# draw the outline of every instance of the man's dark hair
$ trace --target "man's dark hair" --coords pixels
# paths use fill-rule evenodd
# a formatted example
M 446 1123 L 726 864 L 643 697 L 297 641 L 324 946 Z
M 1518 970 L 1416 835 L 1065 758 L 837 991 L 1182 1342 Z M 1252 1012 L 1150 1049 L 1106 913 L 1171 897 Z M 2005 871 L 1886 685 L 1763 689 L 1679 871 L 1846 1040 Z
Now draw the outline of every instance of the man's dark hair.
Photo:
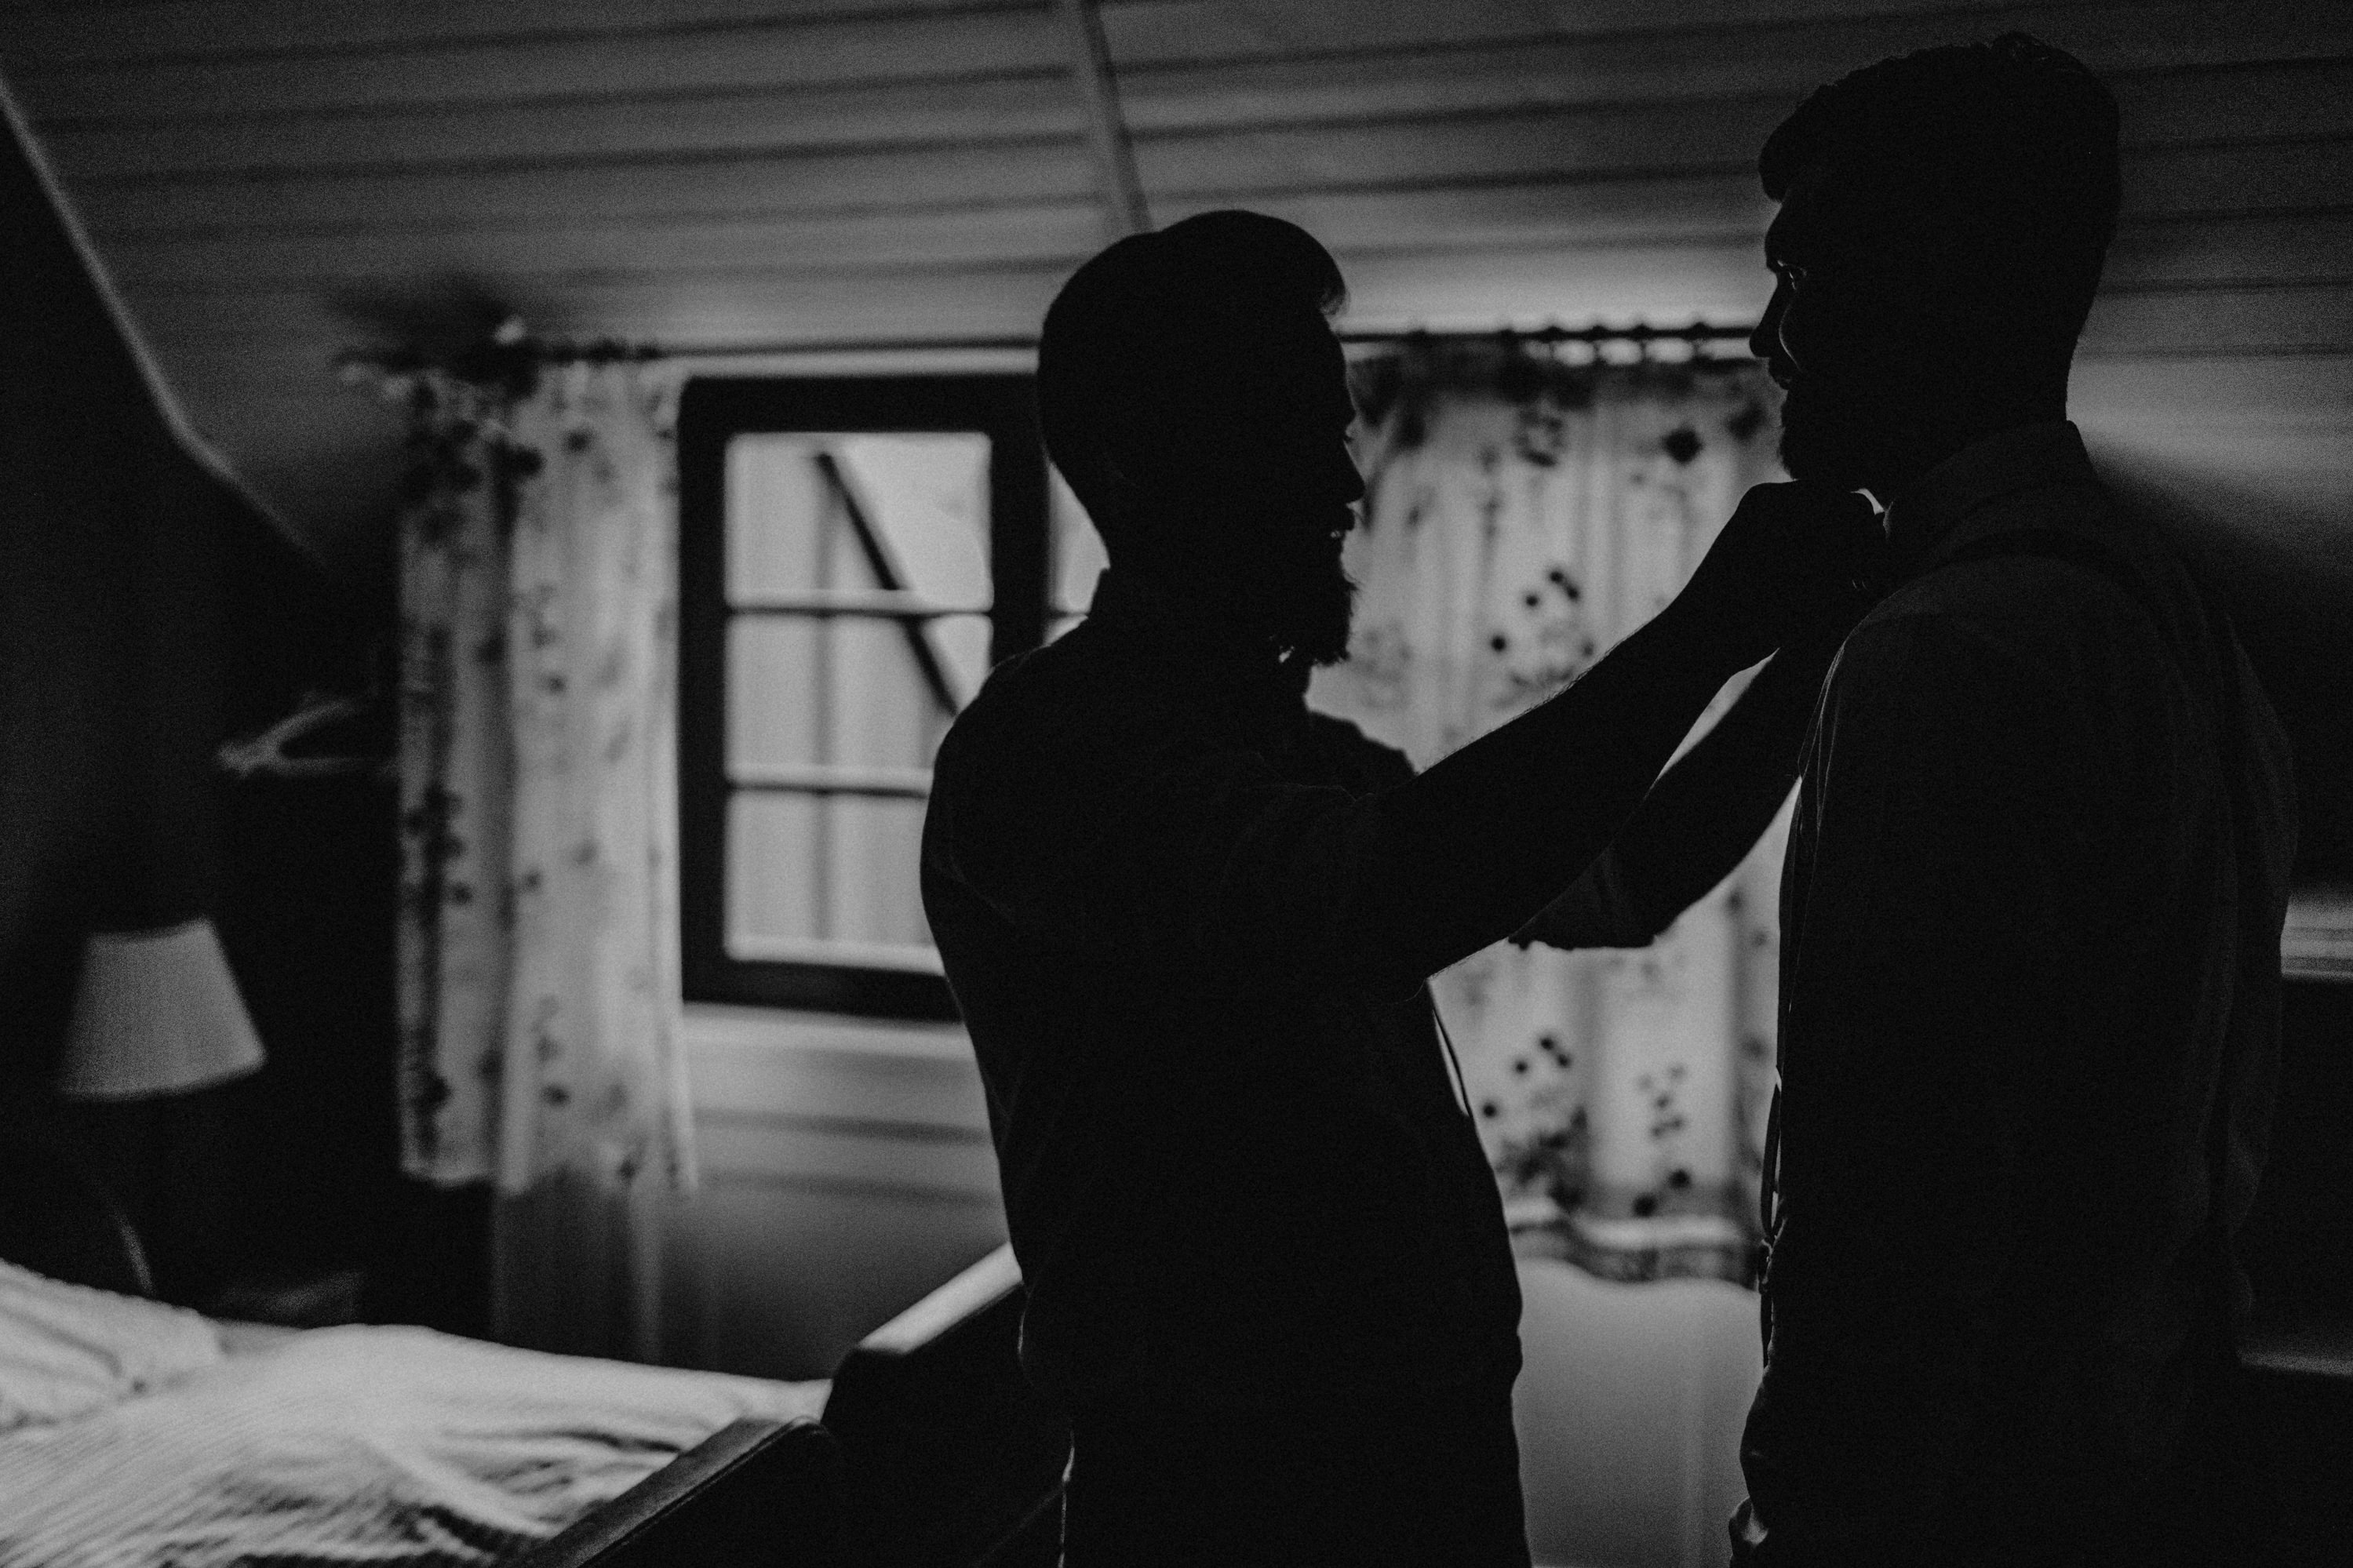
M 1277 350 L 1285 328 L 1337 311 L 1346 297 L 1342 274 L 1329 252 L 1304 230 L 1280 218 L 1228 209 L 1189 217 L 1165 229 L 1124 237 L 1092 258 L 1065 283 L 1046 315 L 1039 342 L 1037 388 L 1042 435 L 1052 460 L 1101 528 L 1107 525 L 1110 468 L 1146 483 L 1160 479 L 1155 463 L 1184 463 L 1190 455 L 1170 449 L 1175 435 L 1225 400 L 1253 362 Z
M 1987 43 L 1930 48 L 1864 68 L 1814 91 L 1767 142 L 1758 163 L 1766 195 L 1779 202 L 1803 169 L 1819 164 L 1877 216 L 1894 222 L 1954 205 L 1971 208 L 2011 272 L 1989 281 L 2026 303 L 2039 319 L 2073 342 L 2090 309 L 2120 202 L 2117 106 L 2106 86 L 2075 58 L 2023 33 L 2011 32 Z

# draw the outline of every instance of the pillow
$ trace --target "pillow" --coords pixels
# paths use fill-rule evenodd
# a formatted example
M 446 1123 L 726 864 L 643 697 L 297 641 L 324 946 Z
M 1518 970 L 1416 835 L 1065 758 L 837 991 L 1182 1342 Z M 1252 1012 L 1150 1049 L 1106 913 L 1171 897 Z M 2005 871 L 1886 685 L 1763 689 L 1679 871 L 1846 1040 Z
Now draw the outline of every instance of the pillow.
M 216 1327 L 198 1312 L 61 1281 L 0 1261 L 0 1433 L 28 1425 L 61 1422 L 219 1363 L 225 1352 Z

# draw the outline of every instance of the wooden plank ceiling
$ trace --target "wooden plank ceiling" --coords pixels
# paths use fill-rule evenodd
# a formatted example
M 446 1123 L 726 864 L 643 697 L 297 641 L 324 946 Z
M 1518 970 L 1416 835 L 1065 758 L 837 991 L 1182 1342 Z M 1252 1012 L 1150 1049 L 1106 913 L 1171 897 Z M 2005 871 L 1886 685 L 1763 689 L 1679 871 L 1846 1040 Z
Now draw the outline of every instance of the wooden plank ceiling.
M 335 379 L 333 355 L 471 301 L 495 301 L 548 337 L 651 339 L 670 346 L 1029 332 L 1059 279 L 1103 238 L 1103 209 L 1067 39 L 1044 0 L 0 0 L 0 67 L 197 427 L 333 553 L 383 510 L 396 447 L 387 412 Z M 2010 5 L 1876 0 L 1103 0 L 1099 12 L 1153 218 L 1240 204 L 1296 218 L 1341 253 L 1361 325 L 1743 321 L 1763 303 L 1757 242 L 1768 212 L 1752 174 L 1761 139 L 1814 84 L 1893 52 L 2022 26 L 2074 50 L 2110 77 L 2126 108 L 2130 212 L 2086 350 L 2119 407 L 2150 400 L 2151 365 L 2176 365 L 2288 418 L 2353 406 L 2352 8 L 2338 0 L 2061 0 Z

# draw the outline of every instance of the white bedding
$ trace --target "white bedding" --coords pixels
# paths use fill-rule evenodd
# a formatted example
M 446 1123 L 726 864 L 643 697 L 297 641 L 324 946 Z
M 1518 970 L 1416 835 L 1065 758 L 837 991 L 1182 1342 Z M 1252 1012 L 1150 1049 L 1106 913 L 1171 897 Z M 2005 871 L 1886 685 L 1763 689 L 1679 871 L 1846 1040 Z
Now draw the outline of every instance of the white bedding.
M 112 1313 L 83 1363 L 110 1367 L 114 1397 L 58 1419 L 28 1418 L 0 1433 L 0 1568 L 224 1568 L 232 1563 L 397 1565 L 418 1568 L 491 1563 L 553 1533 L 737 1418 L 818 1415 L 827 1388 L 522 1352 L 407 1327 L 309 1330 L 250 1355 L 192 1351 L 186 1314 L 139 1301 Z M 55 1327 L 28 1331 L 0 1288 L 0 1408 L 31 1364 L 55 1406 Z M 137 1319 L 152 1313 L 158 1347 L 138 1349 Z
M 65 1421 L 180 1378 L 221 1361 L 224 1348 L 211 1322 L 195 1312 L 67 1283 L 0 1261 L 0 1434 L 28 1425 Z

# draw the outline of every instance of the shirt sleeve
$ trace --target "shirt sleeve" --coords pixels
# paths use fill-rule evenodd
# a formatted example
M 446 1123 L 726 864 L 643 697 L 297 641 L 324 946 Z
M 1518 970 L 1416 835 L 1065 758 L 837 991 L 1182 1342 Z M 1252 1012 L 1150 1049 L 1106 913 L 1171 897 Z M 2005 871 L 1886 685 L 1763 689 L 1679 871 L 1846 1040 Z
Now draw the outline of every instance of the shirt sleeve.
M 1742 1447 L 1754 1506 L 1787 1561 L 1902 1561 L 1938 1515 L 1986 1368 L 1988 1305 L 2013 1245 L 2035 1118 L 2059 1041 L 2060 994 L 2084 839 L 2084 801 L 2101 799 L 2102 755 L 2058 670 L 1983 628 L 1946 617 L 1914 615 L 1868 626 L 1850 642 L 1827 695 L 1796 832 L 1806 859 L 1791 895 L 1783 996 L 1780 1213 L 1767 1281 L 1773 1319 L 1766 1373 Z
M 1570 886 L 1514 935 L 1513 940 L 1524 946 L 1538 941 L 1565 949 L 1638 948 L 1650 945 L 1680 911 L 1679 908 L 1661 920 L 1637 900 L 1629 885 L 1615 846 L 1597 857 Z
M 1841 637 L 1824 636 L 1780 651 L 1749 681 L 1728 710 L 1663 773 L 1612 844 L 1543 912 L 1514 934 L 1514 941 L 1569 948 L 1645 947 L 1739 868 L 1793 792 L 1817 700 Z
M 1401 989 L 1513 931 L 1585 868 L 1630 813 L 1719 680 L 1655 661 L 1592 670 L 1574 687 L 1413 777 L 1389 763 L 1390 784 L 1361 791 L 1287 781 L 1264 757 L 1124 711 L 1065 742 L 1041 718 L 1031 734 L 943 748 L 944 845 L 955 878 L 1008 921 L 1078 955 L 1151 963 L 1164 955 L 1189 968 L 1253 984 L 1271 978 Z M 1019 765 L 991 778 L 986 763 L 1011 758 Z

